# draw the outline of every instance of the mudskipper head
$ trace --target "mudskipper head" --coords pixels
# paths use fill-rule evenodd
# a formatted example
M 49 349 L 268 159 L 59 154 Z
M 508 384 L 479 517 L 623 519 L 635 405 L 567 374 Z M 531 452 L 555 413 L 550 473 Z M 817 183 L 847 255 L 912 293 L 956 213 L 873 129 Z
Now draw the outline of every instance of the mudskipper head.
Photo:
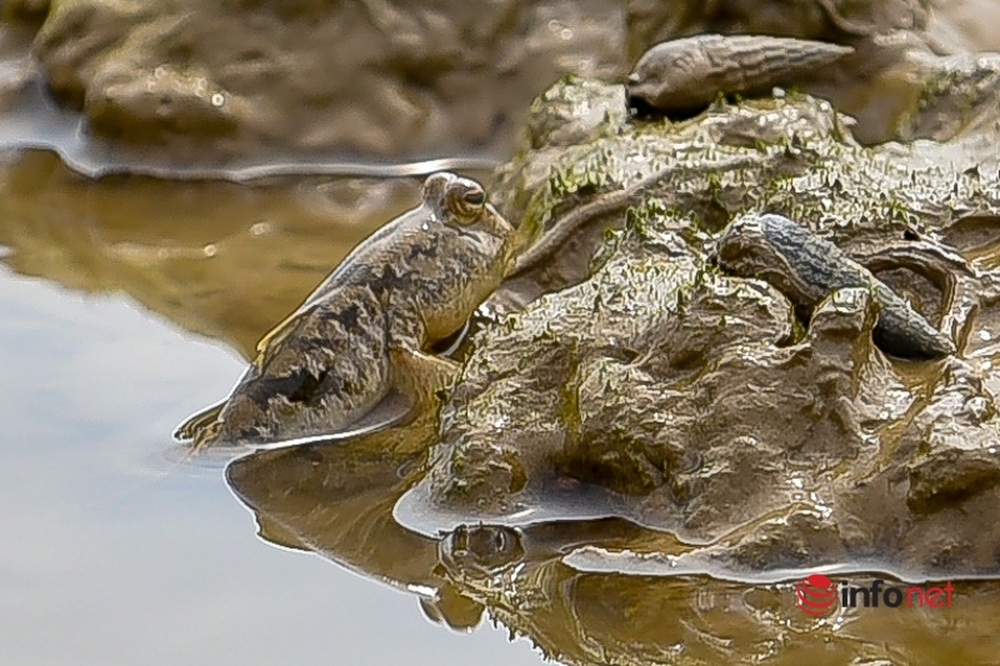
M 665 96 L 663 90 L 668 88 L 670 83 L 668 79 L 670 74 L 669 61 L 663 58 L 656 57 L 655 49 L 651 49 L 638 60 L 627 77 L 626 92 L 626 99 L 628 106 L 636 110 L 642 115 L 651 115 L 656 106 Z
M 423 192 L 424 202 L 440 215 L 442 221 L 462 226 L 473 225 L 486 208 L 486 193 L 482 186 L 476 181 L 447 172 L 440 172 L 431 175 L 424 181 Z
M 512 238 L 514 229 L 487 201 L 487 195 L 482 185 L 473 179 L 462 177 L 450 172 L 438 172 L 427 177 L 423 186 L 423 197 L 424 205 L 430 208 L 437 220 L 444 224 L 460 229 L 478 229 L 502 239 Z
M 722 268 L 736 275 L 751 278 L 761 278 L 777 269 L 788 261 L 781 254 L 778 248 L 772 241 L 768 232 L 772 223 L 772 219 L 780 217 L 771 215 L 760 216 L 751 214 L 736 220 L 729 225 L 719 240 L 716 247 L 716 257 Z
M 686 47 L 690 40 L 678 40 L 657 44 L 644 53 L 635 64 L 626 80 L 626 99 L 628 106 L 636 111 L 639 116 L 673 114 L 683 110 L 693 112 L 700 111 L 703 107 L 698 100 L 692 100 L 690 92 L 692 85 L 705 89 L 706 83 L 702 77 L 692 75 L 706 68 L 707 63 L 703 62 L 705 55 L 701 49 Z

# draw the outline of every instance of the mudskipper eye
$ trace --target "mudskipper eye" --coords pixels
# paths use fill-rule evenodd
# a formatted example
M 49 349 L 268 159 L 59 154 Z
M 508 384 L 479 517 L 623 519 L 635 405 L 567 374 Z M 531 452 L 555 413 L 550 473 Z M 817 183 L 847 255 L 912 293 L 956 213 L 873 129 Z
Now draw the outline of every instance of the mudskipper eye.
M 464 224 L 470 224 L 476 220 L 485 207 L 486 195 L 482 187 L 474 181 L 462 179 L 453 184 L 447 195 L 447 204 L 449 209 L 456 217 L 458 222 Z

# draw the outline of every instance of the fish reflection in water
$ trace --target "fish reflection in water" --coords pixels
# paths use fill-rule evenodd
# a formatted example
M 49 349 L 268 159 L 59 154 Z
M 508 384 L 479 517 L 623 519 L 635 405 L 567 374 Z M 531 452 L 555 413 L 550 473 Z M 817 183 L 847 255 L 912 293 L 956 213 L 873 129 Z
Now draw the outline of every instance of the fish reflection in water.
M 509 565 L 514 565 L 523 559 L 525 555 L 520 532 L 512 527 L 479 524 L 470 526 L 462 525 L 443 537 L 440 543 L 439 552 L 441 563 L 449 570 L 463 575 L 470 574 L 486 578 L 495 572 Z
M 408 531 L 393 520 L 393 505 L 422 473 L 422 452 L 436 436 L 432 421 L 426 417 L 418 423 L 328 445 L 317 444 L 255 453 L 230 463 L 226 478 L 238 497 L 254 511 L 262 538 L 286 547 L 312 551 L 369 578 L 414 594 L 427 618 L 457 630 L 472 630 L 486 615 L 533 642 L 547 657 L 566 664 L 704 664 L 757 662 L 775 664 L 913 663 L 991 663 L 1000 648 L 1000 640 L 984 617 L 1000 612 L 1000 583 L 955 583 L 955 605 L 947 614 L 928 608 L 839 610 L 818 621 L 795 607 L 794 583 L 749 584 L 700 576 L 655 576 L 591 570 L 567 565 L 580 550 L 655 555 L 684 550 L 675 538 L 614 517 L 588 521 L 555 521 L 519 527 L 473 522 L 433 538 Z M 867 576 L 851 575 L 852 584 L 861 584 Z

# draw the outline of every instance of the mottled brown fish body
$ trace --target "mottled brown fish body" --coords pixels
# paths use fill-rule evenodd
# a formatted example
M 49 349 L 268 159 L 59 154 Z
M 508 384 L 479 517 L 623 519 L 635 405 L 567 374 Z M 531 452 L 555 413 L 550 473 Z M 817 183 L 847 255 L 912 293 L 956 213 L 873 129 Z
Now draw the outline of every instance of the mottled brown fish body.
M 512 251 L 508 244 L 513 229 L 490 205 L 486 205 L 478 224 L 467 227 L 453 226 L 444 222 L 425 203 L 384 226 L 355 249 L 306 301 L 302 311 L 348 285 L 367 285 L 394 315 L 390 329 L 397 340 L 402 336 L 427 346 L 452 334 L 462 326 L 472 313 L 501 283 L 505 263 Z
M 873 333 L 874 342 L 884 351 L 897 357 L 915 359 L 936 359 L 955 353 L 955 346 L 947 336 L 935 328 L 903 298 L 831 243 L 819 238 L 802 226 L 780 215 L 747 215 L 731 223 L 719 240 L 717 251 L 720 265 L 726 270 L 737 275 L 762 279 L 770 283 L 795 303 L 810 310 L 837 289 L 856 287 L 867 288 L 873 293 L 880 306 L 879 318 Z
M 256 357 L 224 404 L 195 416 L 178 429 L 178 436 L 192 439 L 199 445 L 218 442 L 260 444 L 337 432 L 357 421 L 379 403 L 395 385 L 412 391 L 421 381 L 402 375 L 413 370 L 415 363 L 394 365 L 393 359 L 424 358 L 430 346 L 460 329 L 475 310 L 499 285 L 514 251 L 514 229 L 485 201 L 485 193 L 477 182 L 442 172 L 425 180 L 422 204 L 388 223 L 357 246 L 305 301 L 301 307 L 261 340 Z
M 788 84 L 853 52 L 853 48 L 815 41 L 765 36 L 700 35 L 666 42 L 653 46 L 640 57 L 628 78 L 627 93 L 630 100 L 635 100 L 664 113 L 686 114 L 703 110 L 720 94 L 756 94 L 769 92 L 774 86 Z
M 513 230 L 493 208 L 487 205 L 483 220 L 489 224 L 479 228 L 445 228 L 433 238 L 424 238 L 422 242 L 411 245 L 409 252 L 414 270 L 408 272 L 404 289 L 394 289 L 390 310 L 399 313 L 410 312 L 419 317 L 424 344 L 428 345 L 449 336 L 461 327 L 480 304 L 494 292 L 502 282 L 506 266 L 512 257 Z
M 296 319 L 288 330 L 251 364 L 224 406 L 212 431 L 213 438 L 227 442 L 258 443 L 328 432 L 356 420 L 365 414 L 384 397 L 389 388 L 388 329 L 385 309 L 372 290 L 364 286 L 352 286 L 335 291 L 311 307 L 308 313 Z

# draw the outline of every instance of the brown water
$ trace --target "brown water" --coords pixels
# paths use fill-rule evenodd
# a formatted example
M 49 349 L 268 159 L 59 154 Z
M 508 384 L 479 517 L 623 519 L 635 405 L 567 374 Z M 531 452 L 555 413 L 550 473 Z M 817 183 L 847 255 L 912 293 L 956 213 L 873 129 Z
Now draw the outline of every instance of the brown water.
M 392 521 L 392 506 L 419 473 L 418 454 L 435 437 L 433 419 L 335 447 L 311 446 L 244 457 L 225 471 L 221 455 L 184 460 L 169 434 L 189 413 L 226 395 L 260 336 L 295 307 L 358 240 L 417 199 L 417 179 L 284 178 L 240 184 L 218 181 L 167 181 L 134 175 L 93 180 L 73 173 L 50 153 L 9 154 L 0 165 L 0 418 L 4 459 L 0 475 L 0 664 L 379 663 L 539 664 L 530 642 L 569 663 L 660 664 L 1000 664 L 1000 584 L 955 581 L 954 607 L 946 609 L 841 609 L 822 619 L 807 618 L 795 605 L 795 585 L 730 583 L 699 576 L 663 577 L 664 563 L 642 555 L 677 552 L 676 539 L 617 521 L 526 528 L 514 545 L 493 539 L 478 545 L 505 544 L 498 553 L 439 561 L 456 539 L 433 540 L 407 531 Z M 630 554 L 618 560 L 585 549 L 563 558 L 575 547 L 595 545 Z M 974 345 L 977 357 L 996 359 L 994 348 Z M 851 584 L 869 585 L 872 575 L 851 575 Z M 498 621 L 530 640 L 509 641 L 507 630 Z
M 179 464 L 169 433 L 191 411 L 224 396 L 243 368 L 242 357 L 267 328 L 284 316 L 361 236 L 413 200 L 416 181 L 284 181 L 250 187 L 221 183 L 178 183 L 126 176 L 94 181 L 71 174 L 50 154 L 11 156 L 0 168 L 0 246 L 6 247 L 0 274 L 0 456 L 0 664 L 131 664 L 426 663 L 527 664 L 540 661 L 524 640 L 508 645 L 507 631 L 486 626 L 466 637 L 425 620 L 414 596 L 354 574 L 323 559 L 278 548 L 256 536 L 253 518 L 228 489 L 218 460 Z

